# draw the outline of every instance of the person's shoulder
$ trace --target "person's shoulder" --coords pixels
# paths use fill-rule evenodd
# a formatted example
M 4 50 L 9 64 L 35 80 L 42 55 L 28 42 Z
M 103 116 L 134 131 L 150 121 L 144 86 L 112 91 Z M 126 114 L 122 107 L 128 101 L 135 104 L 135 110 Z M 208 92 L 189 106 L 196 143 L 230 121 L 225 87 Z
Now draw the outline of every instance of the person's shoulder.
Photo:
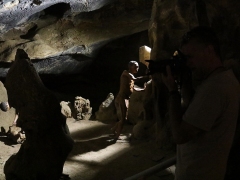
M 122 74 L 122 76 L 127 76 L 129 78 L 133 79 L 134 77 L 135 76 L 126 70 L 124 70 Z
M 226 71 L 224 75 L 224 78 L 223 78 L 225 81 L 223 83 L 225 87 L 225 84 L 228 84 L 229 88 L 235 87 L 233 88 L 236 89 L 240 92 L 240 85 L 238 80 L 235 75 L 231 69 L 230 69 Z
M 128 72 L 125 70 L 124 70 L 121 75 L 121 77 L 125 77 L 128 76 Z
M 219 76 L 218 76 L 213 80 L 218 81 L 218 83 L 224 84 L 224 85 L 228 84 L 232 84 L 230 85 L 234 84 L 238 86 L 239 84 L 239 83 L 236 77 L 231 69 L 227 69 L 229 70 L 226 70 L 219 74 Z
M 233 73 L 232 70 L 226 70 L 208 79 L 204 85 L 203 84 L 204 89 L 208 90 L 212 89 L 211 90 L 217 94 L 221 94 L 221 93 L 225 94 L 226 93 L 230 93 L 230 94 L 237 90 L 238 91 L 240 92 L 240 85 L 237 79 Z
M 125 70 L 121 73 L 124 75 L 128 74 L 128 72 L 129 71 Z

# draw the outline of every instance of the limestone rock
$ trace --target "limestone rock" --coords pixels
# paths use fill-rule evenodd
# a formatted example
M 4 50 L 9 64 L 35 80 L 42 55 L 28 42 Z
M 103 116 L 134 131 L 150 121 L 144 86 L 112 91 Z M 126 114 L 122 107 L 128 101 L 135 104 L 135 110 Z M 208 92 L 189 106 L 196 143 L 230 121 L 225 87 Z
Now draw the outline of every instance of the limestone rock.
M 26 138 L 24 131 L 23 132 L 21 128 L 14 125 L 13 126 L 9 126 L 9 129 L 7 133 L 7 137 L 13 141 L 13 142 L 18 143 L 20 144 L 24 142 Z
M 129 106 L 127 114 L 127 119 L 130 123 L 135 124 L 139 121 L 142 120 L 143 120 L 143 100 L 145 92 L 146 91 L 135 91 L 131 94 L 130 99 Z
M 100 49 L 108 43 L 118 38 L 130 35 L 147 30 L 151 13 L 152 4 L 153 0 L 122 0 L 118 1 L 114 0 L 49 0 L 34 1 L 24 0 L 22 1 L 16 0 L 14 1 L 3 1 L 0 5 L 0 16 L 1 20 L 0 25 L 0 57 L 1 61 L 9 63 L 13 61 L 17 49 L 20 48 L 25 50 L 28 54 L 31 60 L 37 62 L 42 61 L 46 61 L 40 64 L 40 70 L 38 64 L 36 67 L 37 72 L 58 74 L 66 71 L 70 73 L 69 68 L 78 72 L 89 63 L 84 62 L 87 56 L 90 61 L 97 56 Z M 78 56 L 78 62 L 72 56 Z M 74 68 L 76 64 L 81 68 Z M 66 59 L 68 60 L 63 61 L 62 55 Z M 52 61 L 57 62 L 52 64 Z M 7 73 L 5 71 L 3 75 Z
M 114 102 L 114 95 L 111 93 L 109 93 L 107 97 L 101 104 L 99 107 L 98 111 L 96 112 L 95 113 L 96 118 L 97 120 L 107 124 L 111 123 L 116 122 L 117 118 L 115 105 Z
M 64 163 L 73 146 L 73 141 L 67 132 L 66 118 L 63 117 L 61 113 L 61 108 L 58 100 L 52 92 L 46 89 L 30 61 L 27 54 L 24 50 L 19 49 L 16 54 L 15 61 L 12 65 L 7 75 L 5 86 L 8 93 L 8 100 L 11 105 L 17 109 L 19 113 L 19 117 L 17 122 L 17 126 L 21 127 L 25 133 L 26 139 L 21 146 L 18 152 L 8 159 L 4 167 L 4 172 L 7 180 L 20 179 L 27 179 L 31 180 L 36 179 L 44 179 L 59 180 L 62 173 Z
M 7 102 L 8 101 L 8 97 L 6 89 L 4 86 L 4 85 L 0 80 L 0 102 Z
M 61 109 L 61 113 L 67 118 L 71 118 L 72 116 L 71 106 L 72 106 L 70 102 L 68 101 L 69 102 L 61 101 L 60 103 Z
M 149 121 L 154 121 L 154 114 L 153 116 L 154 112 L 154 96 L 153 87 L 154 89 L 153 85 L 152 80 L 149 80 L 145 85 L 145 91 L 143 99 L 143 117 L 144 115 L 143 119 Z
M 82 98 L 81 96 L 76 96 L 75 99 L 74 106 L 76 113 L 76 119 L 79 120 L 89 120 L 92 114 L 92 107 L 90 107 L 90 103 L 89 99 Z
M 67 5 L 69 9 L 70 9 L 75 13 L 79 12 L 83 12 L 92 11 L 101 7 L 111 2 L 113 0 L 102 0 L 98 1 L 94 0 L 77 0 L 79 1 L 73 0 L 38 0 L 34 1 L 24 0 L 18 1 L 20 0 L 15 0 L 13 1 L 4 1 L 0 3 L 0 8 L 1 12 L 5 12 L 0 14 L 0 18 L 2 19 L 1 24 L 1 28 L 3 32 L 8 30 L 11 28 L 15 27 L 19 24 L 23 24 L 30 20 L 35 19 L 33 18 L 38 18 L 41 14 L 38 13 L 42 11 L 42 10 L 54 5 L 63 4 Z M 63 10 L 67 11 L 68 9 L 66 8 Z M 55 12 L 56 14 L 56 9 Z

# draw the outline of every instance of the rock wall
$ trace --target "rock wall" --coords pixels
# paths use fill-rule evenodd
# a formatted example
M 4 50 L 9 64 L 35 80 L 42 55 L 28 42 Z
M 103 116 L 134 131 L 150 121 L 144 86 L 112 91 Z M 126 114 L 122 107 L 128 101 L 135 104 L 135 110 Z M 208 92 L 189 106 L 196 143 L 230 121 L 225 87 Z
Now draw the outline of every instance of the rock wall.
M 133 92 L 130 97 L 129 108 L 128 107 L 127 120 L 132 124 L 136 124 L 140 121 L 144 119 L 144 118 L 143 101 L 145 92 L 144 90 L 142 91 L 133 91 Z
M 115 123 L 117 120 L 116 110 L 114 102 L 114 95 L 111 93 L 109 93 L 105 100 L 101 103 L 97 112 L 95 112 L 95 116 L 96 120 L 97 120 L 104 123 L 108 124 Z
M 28 54 L 30 58 L 34 62 L 37 72 L 44 74 L 77 73 L 81 72 L 82 68 L 88 65 L 97 55 L 100 49 L 108 43 L 118 38 L 134 34 L 148 29 L 149 22 L 153 0 L 122 0 L 118 1 L 102 0 L 54 0 L 30 1 L 26 0 L 22 1 L 17 0 L 13 1 L 3 1 L 0 5 L 0 30 L 0 61 L 8 64 L 14 60 L 15 53 L 18 48 L 24 49 Z M 2 68 L 0 76 L 5 76 L 9 67 Z

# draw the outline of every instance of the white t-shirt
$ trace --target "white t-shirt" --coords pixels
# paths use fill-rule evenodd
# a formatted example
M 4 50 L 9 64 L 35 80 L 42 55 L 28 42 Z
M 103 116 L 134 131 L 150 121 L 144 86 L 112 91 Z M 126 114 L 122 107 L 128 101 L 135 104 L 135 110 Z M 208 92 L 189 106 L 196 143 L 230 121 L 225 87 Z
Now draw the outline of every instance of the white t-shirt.
M 192 140 L 184 144 L 177 145 L 177 163 L 175 180 L 223 180 L 224 178 L 228 156 L 232 143 L 239 111 L 240 87 L 238 82 L 231 70 L 229 70 L 211 76 L 204 81 L 197 89 L 193 99 L 183 117 L 183 120 L 196 127 L 204 131 Z

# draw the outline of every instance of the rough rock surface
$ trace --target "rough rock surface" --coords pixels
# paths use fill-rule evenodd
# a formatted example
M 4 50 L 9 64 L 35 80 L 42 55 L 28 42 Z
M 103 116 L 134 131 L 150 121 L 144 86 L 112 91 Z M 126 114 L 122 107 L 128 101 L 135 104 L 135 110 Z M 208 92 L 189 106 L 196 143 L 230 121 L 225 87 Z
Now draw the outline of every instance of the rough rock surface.
M 89 120 L 92 114 L 92 107 L 90 107 L 90 103 L 89 99 L 86 99 L 80 96 L 76 96 L 75 99 L 74 104 L 74 108 L 76 112 L 76 120 Z
M 95 118 L 99 121 L 107 124 L 112 123 L 117 121 L 116 108 L 115 109 L 114 99 L 114 95 L 111 93 L 109 93 L 107 97 L 101 104 L 99 107 L 98 111 L 96 112 L 95 113 Z
M 4 85 L 0 80 L 0 102 L 7 102 L 8 101 L 8 97 L 6 89 L 4 86 Z
M 26 136 L 26 140 L 21 146 L 17 154 L 11 156 L 6 163 L 4 167 L 4 172 L 7 180 L 19 179 L 45 179 L 58 180 L 61 175 L 64 163 L 73 146 L 73 141 L 69 135 L 66 123 L 66 118 L 63 117 L 61 113 L 61 108 L 59 102 L 52 92 L 45 88 L 24 50 L 18 49 L 15 60 L 8 73 L 5 85 L 8 93 L 8 98 L 10 105 L 14 107 L 18 110 L 19 114 L 17 125 L 23 129 Z
M 62 101 L 60 103 L 61 109 L 61 113 L 67 118 L 71 118 L 72 116 L 71 104 L 68 100 L 68 102 Z
M 3 32 L 22 24 L 26 22 L 30 19 L 35 17 L 36 18 L 39 12 L 51 6 L 56 4 L 63 3 L 69 6 L 69 9 L 65 9 L 65 11 L 70 10 L 75 13 L 80 12 L 85 12 L 92 11 L 101 7 L 115 0 L 102 0 L 98 1 L 90 0 L 77 0 L 79 1 L 73 0 L 20 0 L 13 0 L 15 1 L 9 0 L 4 0 L 0 2 L 1 15 L 2 16 L 0 16 L 2 20 L 1 24 L 1 28 Z
M 7 137 L 12 140 L 12 142 L 21 144 L 22 143 L 25 141 L 26 137 L 24 131 L 23 132 L 21 128 L 16 126 L 17 125 L 11 125 L 13 126 L 9 126 L 9 129 L 7 133 Z
M 151 59 L 158 59 L 169 58 L 173 53 L 179 46 L 181 39 L 182 35 L 187 31 L 192 28 L 199 25 L 206 26 L 210 26 L 214 29 L 218 36 L 220 40 L 223 60 L 237 59 L 239 60 L 240 56 L 238 52 L 239 47 L 240 35 L 240 30 L 239 25 L 240 21 L 238 17 L 240 16 L 239 7 L 240 9 L 240 1 L 236 0 L 224 0 L 220 1 L 208 0 L 179 0 L 169 1 L 155 0 L 153 7 L 152 15 L 149 28 L 149 36 L 151 44 L 152 49 L 151 54 Z
M 130 123 L 135 124 L 137 124 L 137 122 L 143 120 L 144 116 L 143 107 L 143 100 L 145 92 L 146 91 L 133 91 L 133 92 L 130 97 L 129 108 L 128 107 L 127 119 Z
M 77 73 L 81 72 L 82 68 L 91 63 L 91 59 L 96 57 L 101 47 L 111 41 L 118 38 L 146 30 L 148 28 L 152 5 L 153 0 L 133 0 L 129 1 L 125 0 L 116 1 L 112 0 L 43 0 L 40 1 L 36 0 L 11 1 L 8 0 L 0 2 L 0 41 L 0 61 L 8 62 L 6 66 L 15 59 L 14 58 L 17 48 L 23 48 L 34 62 L 37 72 L 57 74 L 62 73 Z M 5 76 L 8 66 L 2 69 L 5 69 L 0 76 Z

